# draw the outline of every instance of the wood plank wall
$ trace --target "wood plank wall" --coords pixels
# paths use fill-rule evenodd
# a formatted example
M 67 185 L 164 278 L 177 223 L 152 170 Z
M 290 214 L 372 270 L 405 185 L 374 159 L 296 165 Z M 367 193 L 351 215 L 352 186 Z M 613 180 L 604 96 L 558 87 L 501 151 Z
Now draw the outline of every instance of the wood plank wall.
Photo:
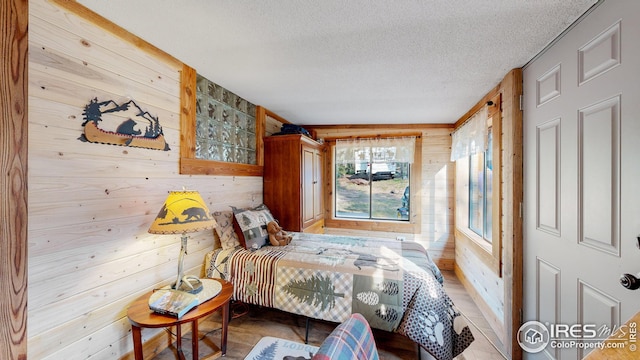
M 0 329 L 0 359 L 26 359 L 27 351 L 27 244 L 27 199 L 28 123 L 27 91 L 28 3 L 20 0 L 9 0 L 0 2 L 0 27 L 2 31 L 0 38 L 1 57 L 0 68 L 0 282 L 2 286 L 0 293 L 0 317 L 2 325 Z
M 398 235 L 403 235 L 408 239 L 412 239 L 420 243 L 427 248 L 434 261 L 443 270 L 453 270 L 454 262 L 454 240 L 453 225 L 454 193 L 453 189 L 455 169 L 455 163 L 450 161 L 452 127 L 445 125 L 394 124 L 386 126 L 311 126 L 318 138 L 336 138 L 354 136 L 365 136 L 408 133 L 422 133 L 421 167 L 420 171 L 421 185 L 418 194 L 421 205 L 417 210 L 417 217 L 419 221 L 419 230 L 415 233 L 405 233 L 399 234 L 393 231 L 377 231 L 327 227 L 325 232 L 331 234 L 376 236 L 394 238 Z M 324 179 L 329 179 L 331 175 L 331 169 L 325 169 Z M 380 228 L 390 228 L 384 225 Z
M 185 187 L 199 191 L 211 210 L 228 210 L 230 206 L 258 206 L 262 201 L 262 177 L 206 176 L 185 176 L 179 174 L 180 62 L 153 50 L 152 46 L 134 37 L 74 2 L 64 2 L 64 8 L 44 0 L 30 0 L 29 37 L 29 129 L 28 300 L 28 355 L 30 359 L 117 359 L 132 351 L 132 343 L 126 309 L 135 298 L 152 289 L 171 283 L 176 275 L 180 241 L 179 236 L 151 235 L 146 232 L 163 203 L 168 191 Z M 93 98 L 120 102 L 132 99 L 144 109 L 158 116 L 171 151 L 164 151 L 82 142 L 77 139 L 82 134 L 83 108 Z M 213 235 L 209 231 L 192 234 L 185 262 L 186 272 L 198 274 L 202 272 L 204 254 L 213 248 Z M 159 331 L 144 330 L 144 340 L 157 335 Z

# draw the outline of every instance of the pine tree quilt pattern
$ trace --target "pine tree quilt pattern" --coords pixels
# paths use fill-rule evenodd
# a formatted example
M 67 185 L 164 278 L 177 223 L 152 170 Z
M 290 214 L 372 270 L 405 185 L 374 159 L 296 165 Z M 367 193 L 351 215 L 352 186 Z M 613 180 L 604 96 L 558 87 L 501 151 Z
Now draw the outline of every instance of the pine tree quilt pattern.
M 207 257 L 207 275 L 225 278 L 234 284 L 234 299 L 327 321 L 343 322 L 353 313 L 361 313 L 373 328 L 400 333 L 419 344 L 438 360 L 451 360 L 466 348 L 473 340 L 470 330 L 442 286 L 442 275 L 423 247 L 415 242 L 368 238 L 296 233 L 292 233 L 294 240 L 287 246 L 266 246 L 256 251 L 249 251 L 241 248 L 231 251 L 216 250 Z

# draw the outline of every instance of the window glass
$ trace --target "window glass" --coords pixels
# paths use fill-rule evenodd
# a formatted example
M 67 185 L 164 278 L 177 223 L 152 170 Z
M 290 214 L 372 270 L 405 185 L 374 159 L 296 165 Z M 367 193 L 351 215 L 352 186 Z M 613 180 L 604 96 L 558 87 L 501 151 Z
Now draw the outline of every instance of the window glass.
M 491 243 L 492 240 L 492 217 L 493 209 L 492 211 L 493 188 L 493 153 L 492 149 L 493 145 L 492 132 L 490 127 L 488 134 L 488 148 L 485 157 L 485 177 L 484 216 L 484 238 Z
M 480 236 L 483 236 L 484 202 L 483 203 L 484 183 L 484 175 L 483 171 L 484 157 L 484 153 L 481 153 L 470 156 L 469 183 L 469 228 Z
M 200 159 L 255 165 L 257 161 L 256 142 L 256 106 L 235 94 L 203 77 L 198 74 L 196 82 L 196 131 L 195 158 Z
M 335 217 L 369 218 L 370 200 L 368 185 L 368 175 L 363 172 L 357 172 L 355 169 L 359 168 L 359 164 L 336 164 L 336 204 Z
M 470 156 L 469 171 L 469 228 L 474 232 L 491 243 L 492 233 L 492 183 L 493 179 L 492 168 L 492 159 L 493 155 L 492 148 L 492 135 L 491 128 L 489 128 L 487 150 L 483 153 L 476 154 Z
M 340 163 L 336 160 L 335 199 L 335 218 L 348 218 L 398 220 L 409 221 L 410 212 L 410 206 L 409 202 L 410 196 L 409 186 L 410 182 L 410 163 L 391 161 L 384 154 L 391 150 L 384 147 L 363 147 L 361 153 L 356 155 L 359 160 L 348 163 Z

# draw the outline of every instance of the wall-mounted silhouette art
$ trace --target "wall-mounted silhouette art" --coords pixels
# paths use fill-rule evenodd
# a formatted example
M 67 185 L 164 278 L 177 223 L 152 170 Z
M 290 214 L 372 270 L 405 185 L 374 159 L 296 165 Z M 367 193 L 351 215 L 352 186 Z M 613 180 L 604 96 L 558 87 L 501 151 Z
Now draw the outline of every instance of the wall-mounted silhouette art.
M 85 106 L 83 114 L 84 118 L 83 126 L 85 132 L 77 139 L 87 142 L 146 148 L 166 151 L 170 149 L 164 138 L 163 131 L 158 118 L 141 109 L 132 99 L 120 105 L 112 100 L 99 102 L 95 97 Z

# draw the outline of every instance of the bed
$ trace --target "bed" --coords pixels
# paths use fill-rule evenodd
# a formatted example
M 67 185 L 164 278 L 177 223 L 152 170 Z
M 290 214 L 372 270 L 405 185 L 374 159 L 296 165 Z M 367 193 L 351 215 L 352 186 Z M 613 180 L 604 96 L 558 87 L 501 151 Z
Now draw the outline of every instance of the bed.
M 254 249 L 241 246 L 218 248 L 207 254 L 205 261 L 206 275 L 213 278 L 221 278 L 231 281 L 234 285 L 233 299 L 251 304 L 265 306 L 300 315 L 335 322 L 343 322 L 353 313 L 362 313 L 372 327 L 401 334 L 418 344 L 438 360 L 448 360 L 458 355 L 474 340 L 466 323 L 444 290 L 442 275 L 423 247 L 416 242 L 302 233 L 291 233 L 293 238 L 290 244 L 285 246 L 264 246 Z

